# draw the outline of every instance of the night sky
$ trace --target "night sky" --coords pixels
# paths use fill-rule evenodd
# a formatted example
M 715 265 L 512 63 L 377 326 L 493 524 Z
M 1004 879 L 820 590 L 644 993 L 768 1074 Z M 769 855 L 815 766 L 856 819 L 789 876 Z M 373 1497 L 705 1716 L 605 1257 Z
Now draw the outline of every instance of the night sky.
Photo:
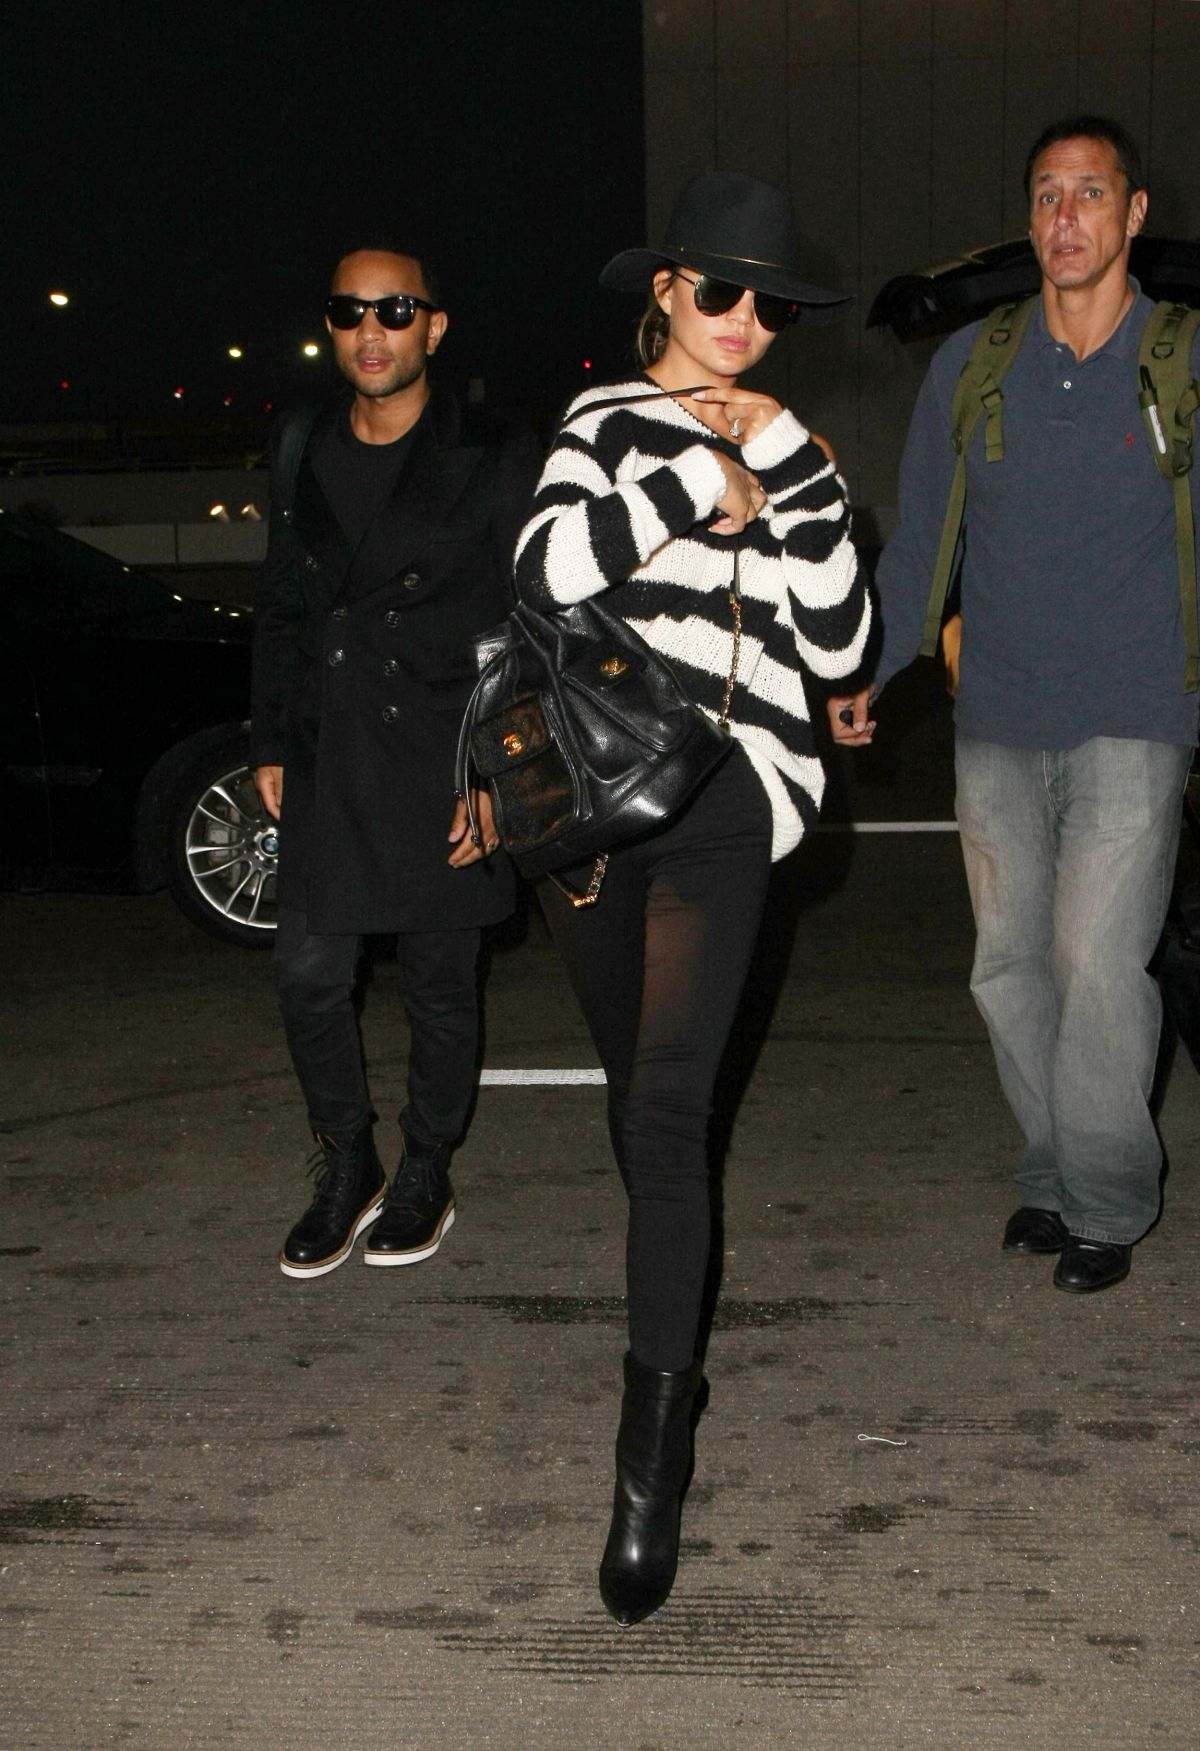
M 447 378 L 484 377 L 489 401 L 554 405 L 587 380 L 581 362 L 591 356 L 595 374 L 625 367 L 635 312 L 594 284 L 607 255 L 644 240 L 639 0 L 436 0 L 398 5 L 200 4 L 185 0 L 156 5 L 70 3 L 14 10 L 5 21 L 6 87 L 0 124 L 6 187 L 0 208 L 6 263 L 0 420 L 221 412 L 227 394 L 239 413 L 288 402 L 334 382 L 328 362 L 302 362 L 301 342 L 325 339 L 320 307 L 336 255 L 364 240 L 411 239 L 437 256 L 452 324 L 440 358 Z M 52 310 L 46 295 L 59 285 L 73 296 L 67 311 Z M 231 343 L 246 349 L 239 365 L 225 357 Z

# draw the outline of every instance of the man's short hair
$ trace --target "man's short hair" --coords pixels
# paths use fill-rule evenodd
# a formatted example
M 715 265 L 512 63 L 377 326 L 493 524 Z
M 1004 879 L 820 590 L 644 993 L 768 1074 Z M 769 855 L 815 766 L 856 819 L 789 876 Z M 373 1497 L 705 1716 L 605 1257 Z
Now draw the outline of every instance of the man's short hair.
M 364 243 L 354 245 L 341 251 L 334 265 L 334 270 L 349 255 L 362 252 L 380 253 L 403 257 L 416 262 L 430 302 L 442 308 L 442 295 L 439 277 L 428 253 L 420 249 L 397 243 L 391 240 L 370 240 Z
M 1126 197 L 1145 187 L 1140 151 L 1134 139 L 1120 123 L 1109 117 L 1083 113 L 1057 121 L 1045 128 L 1029 150 L 1024 169 L 1024 186 L 1026 198 L 1030 197 L 1033 168 L 1037 158 L 1052 145 L 1080 137 L 1103 141 L 1113 147 L 1126 182 Z

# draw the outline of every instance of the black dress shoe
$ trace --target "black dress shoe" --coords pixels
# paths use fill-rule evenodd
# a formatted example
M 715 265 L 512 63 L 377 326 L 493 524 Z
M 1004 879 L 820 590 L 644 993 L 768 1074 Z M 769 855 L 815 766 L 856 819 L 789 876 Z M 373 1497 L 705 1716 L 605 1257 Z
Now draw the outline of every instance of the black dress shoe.
M 1006 1224 L 1002 1242 L 1003 1251 L 1029 1254 L 1047 1254 L 1061 1251 L 1068 1238 L 1068 1230 L 1057 1212 L 1036 1207 L 1022 1206 L 1015 1211 Z
M 432 1256 L 455 1221 L 455 1202 L 448 1174 L 451 1147 L 443 1144 L 424 1151 L 410 1147 L 407 1142 L 377 1222 L 369 1234 L 363 1254 L 364 1263 L 374 1266 L 407 1266 Z
M 308 1165 L 315 1178 L 315 1194 L 312 1203 L 287 1236 L 278 1259 L 283 1273 L 294 1278 L 316 1277 L 336 1269 L 349 1256 L 358 1234 L 374 1220 L 382 1204 L 387 1182 L 375 1149 L 371 1124 L 364 1125 L 355 1135 L 339 1137 L 314 1131 L 318 1147 Z
M 1131 1245 L 1095 1242 L 1068 1235 L 1053 1276 L 1054 1287 L 1076 1293 L 1096 1292 L 1115 1285 L 1128 1276 L 1131 1266 Z

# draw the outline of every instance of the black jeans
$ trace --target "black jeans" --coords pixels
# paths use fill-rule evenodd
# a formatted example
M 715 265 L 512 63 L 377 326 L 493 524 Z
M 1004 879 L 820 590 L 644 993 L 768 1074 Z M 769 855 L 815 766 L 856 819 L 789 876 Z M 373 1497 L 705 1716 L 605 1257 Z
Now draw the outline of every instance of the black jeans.
M 765 901 L 770 866 L 771 814 L 765 790 L 740 747 L 730 755 L 684 811 L 664 831 L 612 854 L 597 904 L 575 910 L 548 879 L 539 885 L 539 896 L 607 1075 L 610 1135 L 629 1200 L 627 1259 L 630 1346 L 637 1360 L 656 1370 L 683 1370 L 693 1357 L 710 1243 L 708 1136 L 714 1083 L 742 991 Z
M 406 1137 L 415 1150 L 458 1141 L 464 1131 L 477 1084 L 479 1036 L 478 962 L 481 930 L 473 929 L 399 933 L 396 940 L 402 995 L 411 1028 L 407 1103 L 399 1118 Z M 274 952 L 278 993 L 286 1035 L 313 1129 L 345 1136 L 373 1118 L 353 1002 L 353 986 L 362 943 L 358 935 L 318 935 L 308 932 L 306 912 L 281 906 Z

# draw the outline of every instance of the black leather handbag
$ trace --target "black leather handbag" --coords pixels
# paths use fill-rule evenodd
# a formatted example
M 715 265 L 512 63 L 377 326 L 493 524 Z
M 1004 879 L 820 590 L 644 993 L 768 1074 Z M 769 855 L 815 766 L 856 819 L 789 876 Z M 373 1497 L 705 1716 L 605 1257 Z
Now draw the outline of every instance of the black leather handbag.
M 733 658 L 720 721 L 716 723 L 686 696 L 671 668 L 623 619 L 595 597 L 545 613 L 522 603 L 500 627 L 474 641 L 480 676 L 461 725 L 457 755 L 457 788 L 468 800 L 471 833 L 479 832 L 470 801 L 473 780 L 482 781 L 490 791 L 497 834 L 523 875 L 534 878 L 595 860 L 591 876 L 581 891 L 554 877 L 575 905 L 592 904 L 598 896 L 610 849 L 665 824 L 684 804 L 733 746 L 727 720 L 738 661 L 741 623 L 736 554 L 730 599 L 734 616 Z

